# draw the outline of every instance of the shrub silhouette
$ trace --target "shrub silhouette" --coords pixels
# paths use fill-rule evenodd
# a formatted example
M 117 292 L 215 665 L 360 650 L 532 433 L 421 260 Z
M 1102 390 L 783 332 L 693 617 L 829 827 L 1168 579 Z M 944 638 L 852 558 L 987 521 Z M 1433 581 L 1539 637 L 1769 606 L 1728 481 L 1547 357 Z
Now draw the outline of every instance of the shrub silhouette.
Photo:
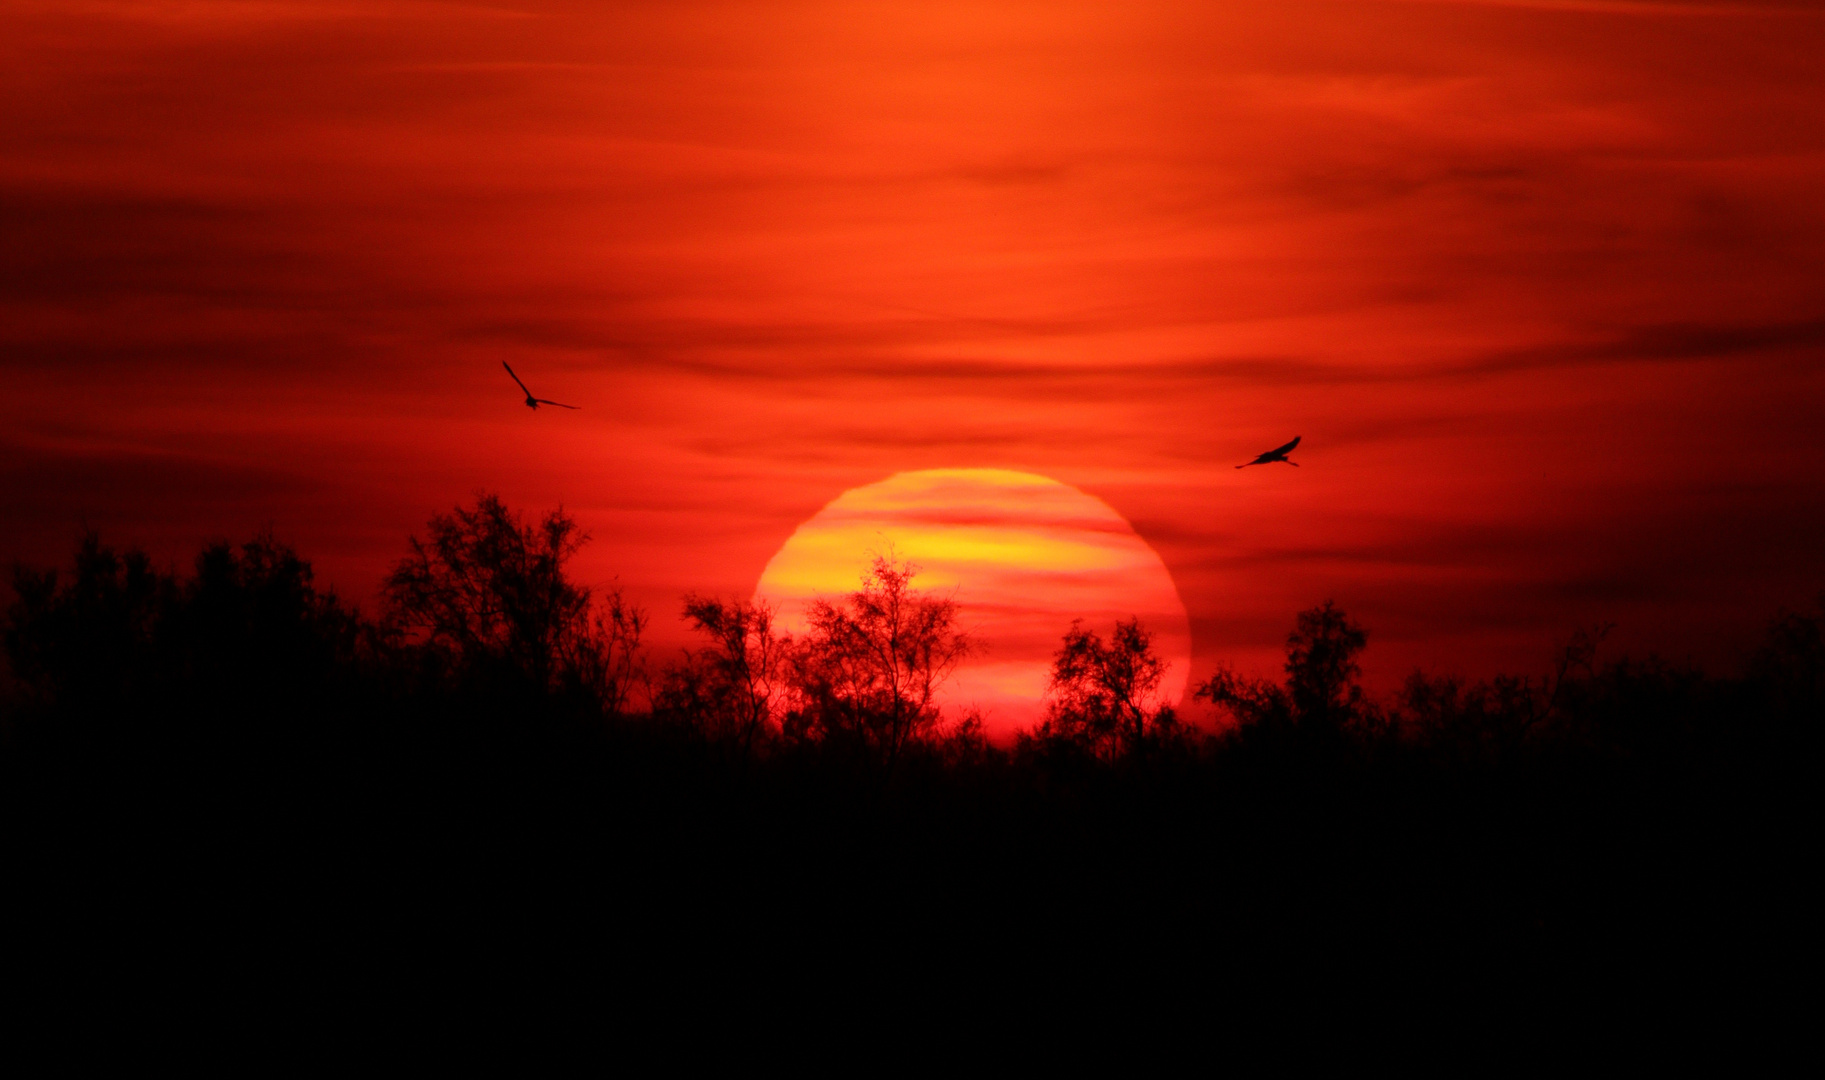
M 1066 744 L 1103 760 L 1144 753 L 1149 744 L 1179 730 L 1173 706 L 1160 698 L 1159 688 L 1168 664 L 1153 651 L 1151 634 L 1135 619 L 1117 622 L 1107 644 L 1098 634 L 1084 629 L 1080 620 L 1073 623 L 1055 657 L 1049 680 L 1047 717 L 1032 736 L 1041 743 Z
M 414 638 L 443 669 L 470 683 L 516 682 L 538 694 L 564 686 L 582 689 L 596 695 L 611 712 L 624 707 L 640 667 L 640 641 L 648 619 L 613 590 L 598 608 L 589 589 L 571 582 L 564 567 L 588 539 L 561 508 L 551 511 L 535 526 L 527 524 L 492 494 L 482 494 L 473 506 L 430 518 L 427 542 L 410 537 L 411 554 L 398 563 L 386 580 L 387 624 Z
M 222 541 L 208 545 L 197 555 L 188 581 L 154 567 L 143 551 L 117 552 L 89 534 L 78 547 L 74 576 L 64 582 L 56 572 L 19 569 L 14 576 L 18 599 L 9 613 L 5 648 L 15 676 L 41 705 L 58 708 L 99 724 L 153 726 L 238 716 L 253 722 L 278 712 L 297 713 L 315 704 L 356 670 L 367 641 L 360 617 L 314 587 L 311 566 L 269 535 L 258 536 L 237 548 Z
M 649 620 L 645 610 L 628 601 L 617 588 L 593 599 L 589 633 L 567 637 L 560 670 L 571 684 L 585 691 L 610 715 L 625 714 L 631 709 L 636 691 L 647 685 L 647 670 L 643 639 Z
M 1299 613 L 1295 628 L 1287 640 L 1287 689 L 1296 721 L 1302 725 L 1332 730 L 1343 729 L 1360 718 L 1364 710 L 1364 692 L 1356 680 L 1361 674 L 1356 658 L 1366 646 L 1368 633 L 1328 600 L 1323 605 Z
M 1355 659 L 1367 645 L 1367 632 L 1329 601 L 1299 613 L 1286 641 L 1285 686 L 1240 677 L 1224 667 L 1194 689 L 1194 696 L 1228 712 L 1243 731 L 1270 737 L 1295 733 L 1309 740 L 1335 741 L 1347 735 L 1380 732 L 1384 720 L 1357 682 L 1361 670 Z
M 1749 675 L 1760 689 L 1762 724 L 1767 733 L 1781 740 L 1816 740 L 1825 725 L 1825 594 L 1821 594 L 1813 610 L 1784 612 L 1771 623 L 1764 641 L 1751 660 Z
M 159 623 L 176 596 L 177 583 L 171 575 L 157 570 L 143 551 L 116 552 L 91 531 L 82 538 L 75 554 L 73 575 L 67 580 L 54 569 L 15 568 L 14 587 L 17 598 L 8 613 L 5 646 L 14 676 L 38 704 L 82 712 L 121 708 L 130 697 L 148 692 L 160 673 L 154 650 Z
M 683 662 L 668 668 L 656 707 L 660 712 L 687 723 L 709 739 L 731 742 L 747 755 L 776 734 L 789 687 L 791 639 L 773 630 L 774 610 L 764 602 L 726 601 L 691 594 L 684 600 L 683 617 L 710 642 L 704 649 L 687 653 Z
M 1452 676 L 1431 677 L 1417 671 L 1410 675 L 1397 695 L 1394 721 L 1409 740 L 1460 764 L 1492 763 L 1514 757 L 1549 732 L 1565 736 L 1568 713 L 1589 696 L 1589 683 L 1596 677 L 1595 659 L 1599 645 L 1611 627 L 1603 625 L 1575 632 L 1557 654 L 1553 672 L 1543 678 L 1505 674 L 1471 684 Z
M 934 737 L 941 722 L 935 694 L 972 646 L 957 626 L 955 601 L 923 594 L 910 587 L 919 567 L 889 556 L 876 556 L 859 590 L 840 600 L 815 600 L 806 612 L 810 627 L 791 654 L 795 704 L 785 721 L 788 735 L 866 748 L 889 766 L 909 744 Z
M 355 613 L 342 607 L 335 596 L 315 590 L 312 567 L 288 547 L 263 534 L 236 549 L 227 543 L 210 544 L 196 559 L 194 577 L 183 586 L 183 603 L 168 615 L 184 653 L 163 662 L 183 666 L 172 674 L 246 701 L 275 694 L 304 695 L 327 686 L 355 666 L 364 646 L 362 622 Z
M 1531 678 L 1504 675 L 1470 684 L 1453 675 L 1431 677 L 1416 671 L 1409 676 L 1397 697 L 1398 721 L 1407 738 L 1458 764 L 1498 762 L 1517 753 L 1547 715 L 1543 694 Z

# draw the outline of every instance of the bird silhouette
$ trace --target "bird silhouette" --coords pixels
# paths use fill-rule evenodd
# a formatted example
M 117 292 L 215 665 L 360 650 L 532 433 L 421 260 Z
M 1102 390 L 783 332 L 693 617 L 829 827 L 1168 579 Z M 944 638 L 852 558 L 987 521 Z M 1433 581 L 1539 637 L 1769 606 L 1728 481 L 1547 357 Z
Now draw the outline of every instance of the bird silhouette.
M 1281 462 L 1297 467 L 1299 463 L 1290 461 L 1287 456 L 1299 443 L 1302 437 L 1296 436 L 1293 440 L 1275 449 L 1264 452 L 1252 461 L 1235 467 L 1239 469 L 1252 465 L 1260 465 Z
M 536 398 L 504 360 L 502 365 L 526 395 L 525 404 L 533 410 L 537 410 L 541 404 L 576 410 L 581 407 L 568 405 L 545 399 Z

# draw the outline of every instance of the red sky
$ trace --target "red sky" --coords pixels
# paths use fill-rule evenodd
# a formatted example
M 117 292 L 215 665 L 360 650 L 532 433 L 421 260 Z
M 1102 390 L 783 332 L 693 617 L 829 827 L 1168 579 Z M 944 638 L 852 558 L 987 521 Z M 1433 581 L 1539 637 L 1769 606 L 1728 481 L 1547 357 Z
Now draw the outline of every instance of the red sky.
M 346 596 L 372 606 L 381 574 L 427 517 L 487 488 L 529 511 L 563 502 L 593 534 L 580 576 L 620 584 L 654 611 L 658 644 L 676 645 L 678 597 L 687 589 L 745 595 L 793 528 L 844 491 L 909 469 L 995 467 L 1052 476 L 1108 502 L 1163 556 L 1190 613 L 1198 677 L 1220 660 L 1266 674 L 1296 611 L 1331 596 L 1371 628 L 1367 673 L 1383 689 L 1412 669 L 1536 669 L 1577 625 L 1614 620 L 1618 645 L 1727 666 L 1778 607 L 1808 603 L 1825 578 L 1825 8 L 1757 3 L 1564 2 L 818 3 L 0 1 L 0 465 L 1 557 L 61 561 L 85 524 L 179 562 L 204 540 L 272 526 Z M 585 408 L 530 413 L 499 367 L 504 358 L 541 394 Z M 1302 468 L 1231 468 L 1298 433 Z

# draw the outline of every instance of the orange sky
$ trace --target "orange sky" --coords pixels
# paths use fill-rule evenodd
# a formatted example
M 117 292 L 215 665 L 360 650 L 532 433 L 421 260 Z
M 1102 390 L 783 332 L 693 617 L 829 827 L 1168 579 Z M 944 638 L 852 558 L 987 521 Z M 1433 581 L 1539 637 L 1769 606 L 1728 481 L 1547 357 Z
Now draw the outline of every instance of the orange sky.
M 1001 468 L 1050 476 L 1107 502 L 1160 553 L 1190 614 L 1196 678 L 1220 660 L 1267 672 L 1296 610 L 1331 596 L 1370 626 L 1369 676 L 1384 688 L 1413 668 L 1536 668 L 1577 624 L 1613 619 L 1620 644 L 1727 665 L 1766 617 L 1825 588 L 1825 10 L 1813 5 L 1628 1 L 775 4 L 0 0 L 0 494 L 4 557 L 61 560 L 84 522 L 171 559 L 269 523 L 346 595 L 371 605 L 381 573 L 427 516 L 486 488 L 529 510 L 564 502 L 594 535 L 581 575 L 620 583 L 654 611 L 658 643 L 676 645 L 678 596 L 688 589 L 745 596 L 793 528 L 846 490 L 918 468 Z M 499 368 L 506 358 L 539 394 L 585 408 L 529 413 Z M 1231 468 L 1299 433 L 1302 468 Z

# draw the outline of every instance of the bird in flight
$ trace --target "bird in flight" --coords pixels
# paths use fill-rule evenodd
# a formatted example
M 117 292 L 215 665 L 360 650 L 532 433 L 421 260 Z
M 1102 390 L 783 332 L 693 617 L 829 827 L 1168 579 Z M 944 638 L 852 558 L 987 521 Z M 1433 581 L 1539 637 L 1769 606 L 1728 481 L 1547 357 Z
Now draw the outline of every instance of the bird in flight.
M 1275 449 L 1264 452 L 1252 461 L 1235 467 L 1239 469 L 1252 465 L 1260 465 L 1281 462 L 1297 467 L 1299 463 L 1290 461 L 1287 456 L 1301 441 L 1301 437 L 1296 436 L 1293 440 Z
M 541 404 L 549 405 L 569 409 L 578 409 L 578 406 L 568 405 L 545 399 L 536 398 L 518 377 L 504 360 L 502 365 L 526 395 L 525 404 L 533 410 L 537 410 Z

